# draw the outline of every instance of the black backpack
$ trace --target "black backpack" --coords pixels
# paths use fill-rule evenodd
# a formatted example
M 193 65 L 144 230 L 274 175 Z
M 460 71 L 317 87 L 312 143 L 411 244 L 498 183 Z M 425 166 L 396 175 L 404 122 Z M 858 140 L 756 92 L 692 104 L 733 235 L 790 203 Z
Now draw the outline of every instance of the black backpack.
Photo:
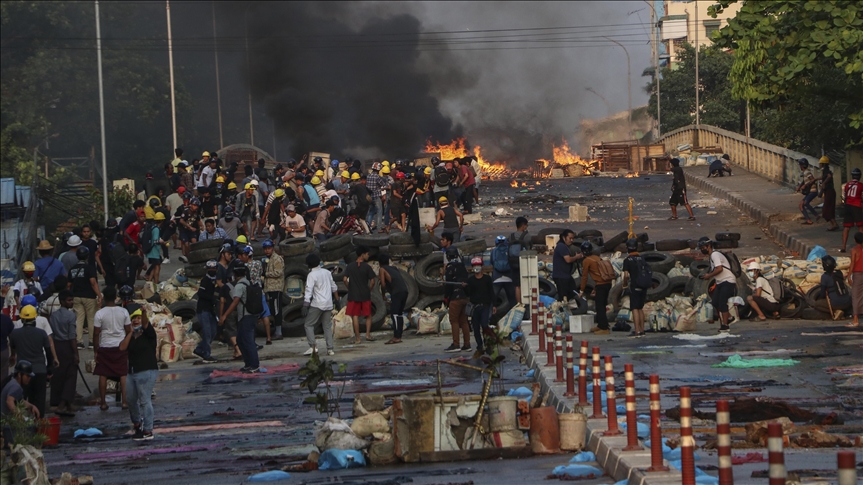
M 652 270 L 649 264 L 641 256 L 633 258 L 637 265 L 638 269 L 637 274 L 633 278 L 633 284 L 636 288 L 647 289 L 651 288 L 653 285 Z
M 249 284 L 248 283 L 246 291 L 246 301 L 243 302 L 246 314 L 260 315 L 264 312 L 263 303 L 263 293 L 262 289 L 259 285 Z
M 442 166 L 438 166 L 435 170 L 434 174 L 435 182 L 436 186 L 446 186 L 450 184 L 452 179 L 451 174 Z
M 156 224 L 152 223 L 147 223 L 144 227 L 139 235 L 139 240 L 142 250 L 143 254 L 146 256 L 152 250 L 154 246 L 153 241 L 153 230 Z

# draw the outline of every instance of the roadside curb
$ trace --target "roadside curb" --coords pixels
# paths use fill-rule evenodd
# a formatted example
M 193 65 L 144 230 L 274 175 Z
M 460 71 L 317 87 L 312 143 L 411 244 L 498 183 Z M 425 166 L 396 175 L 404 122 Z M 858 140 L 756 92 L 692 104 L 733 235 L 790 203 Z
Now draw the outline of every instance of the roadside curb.
M 627 480 L 630 485 L 668 485 L 681 483 L 681 473 L 672 468 L 670 472 L 657 472 L 647 473 L 643 470 L 650 466 L 650 450 L 646 447 L 640 451 L 622 451 L 627 444 L 626 435 L 607 437 L 601 436 L 608 428 L 606 419 L 587 419 L 586 449 L 594 453 L 599 464 L 615 481 Z M 530 327 L 522 329 L 525 334 L 522 347 L 527 366 L 535 371 L 534 378 L 540 384 L 542 397 L 548 394 L 547 405 L 555 408 L 558 413 L 571 413 L 578 400 L 565 397 L 566 384 L 554 382 L 556 377 L 556 367 L 548 367 L 542 354 L 538 352 L 539 342 L 537 335 L 529 335 Z M 577 364 L 574 370 L 577 378 L 578 370 Z M 643 441 L 639 439 L 639 444 L 643 446 Z
M 788 249 L 796 252 L 804 257 L 813 249 L 814 245 L 790 234 L 776 224 L 772 219 L 780 214 L 772 213 L 767 209 L 759 206 L 750 201 L 746 200 L 738 194 L 730 191 L 713 183 L 708 179 L 685 172 L 687 185 L 703 190 L 713 195 L 727 200 L 740 210 L 754 219 L 757 223 L 768 231 L 771 236 Z

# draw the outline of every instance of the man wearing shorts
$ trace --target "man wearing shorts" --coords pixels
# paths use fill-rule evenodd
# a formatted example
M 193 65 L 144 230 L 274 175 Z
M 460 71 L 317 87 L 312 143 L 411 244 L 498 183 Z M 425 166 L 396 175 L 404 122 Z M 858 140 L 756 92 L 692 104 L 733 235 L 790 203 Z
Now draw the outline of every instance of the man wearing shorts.
M 684 205 L 688 212 L 690 221 L 694 221 L 695 219 L 692 209 L 688 201 L 686 190 L 686 184 L 684 172 L 680 166 L 680 161 L 677 157 L 670 160 L 672 175 L 673 173 L 672 194 L 669 202 L 671 209 L 672 215 L 668 220 L 674 220 L 678 219 L 677 210 L 677 205 Z
M 623 272 L 623 279 L 622 286 L 626 286 L 629 281 L 630 297 L 630 308 L 634 325 L 634 330 L 629 336 L 638 338 L 644 337 L 645 333 L 644 327 L 645 319 L 645 315 L 643 309 L 646 299 L 646 288 L 640 288 L 634 283 L 639 280 L 643 260 L 637 250 L 638 242 L 636 238 L 629 238 L 626 243 L 628 253 L 628 257 L 624 260 L 622 268 Z
M 856 226 L 858 232 L 863 232 L 863 185 L 860 181 L 861 175 L 861 170 L 855 167 L 851 172 L 851 176 L 852 180 L 845 185 L 844 194 L 844 205 L 845 209 L 843 223 L 844 226 L 841 252 L 846 252 L 847 241 L 851 228 Z
M 376 276 L 371 267 L 367 264 L 369 249 L 364 246 L 358 246 L 356 250 L 357 256 L 356 262 L 349 264 L 345 271 L 345 280 L 348 290 L 348 301 L 346 309 L 346 315 L 351 316 L 352 320 L 355 338 L 355 344 L 361 344 L 360 336 L 359 317 L 365 317 L 366 341 L 372 341 L 376 340 L 370 335 L 372 322 L 371 313 L 371 289 L 373 288 Z
M 714 243 L 710 239 L 700 240 L 698 245 L 702 254 L 709 255 L 710 261 L 710 270 L 700 278 L 708 281 L 715 278 L 716 286 L 712 295 L 712 304 L 715 310 L 720 313 L 720 332 L 730 330 L 728 322 L 730 317 L 728 305 L 728 299 L 734 296 L 736 285 L 736 279 L 734 275 L 730 270 L 730 263 L 723 254 L 713 249 Z

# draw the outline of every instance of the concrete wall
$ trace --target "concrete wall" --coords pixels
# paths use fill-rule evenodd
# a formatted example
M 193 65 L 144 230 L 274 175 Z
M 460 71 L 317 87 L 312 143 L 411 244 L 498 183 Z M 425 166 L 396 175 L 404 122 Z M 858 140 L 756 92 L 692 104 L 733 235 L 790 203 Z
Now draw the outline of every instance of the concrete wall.
M 716 146 L 729 155 L 733 164 L 763 176 L 775 182 L 794 187 L 798 184 L 799 170 L 797 162 L 800 158 L 806 158 L 817 168 L 820 157 L 801 153 L 754 139 L 748 141 L 748 155 L 746 136 L 709 125 L 690 125 L 670 132 L 663 135 L 658 142 L 665 145 L 666 151 L 670 152 L 682 144 L 690 144 L 694 147 L 709 147 Z M 841 194 L 841 184 L 842 176 L 838 166 L 831 164 L 834 175 L 834 182 L 837 192 Z M 816 177 L 820 177 L 820 171 L 816 171 Z

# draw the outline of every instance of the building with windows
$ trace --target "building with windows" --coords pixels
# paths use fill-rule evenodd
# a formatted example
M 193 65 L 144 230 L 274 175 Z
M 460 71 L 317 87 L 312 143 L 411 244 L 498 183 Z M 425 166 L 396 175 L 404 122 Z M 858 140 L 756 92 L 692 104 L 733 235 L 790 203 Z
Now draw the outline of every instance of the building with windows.
M 717 2 L 710 0 L 663 0 L 663 16 L 659 18 L 660 38 L 665 48 L 664 55 L 666 62 L 670 62 L 672 67 L 678 62 L 678 54 L 683 43 L 687 43 L 699 47 L 712 44 L 711 37 L 713 33 L 726 25 L 729 18 L 733 18 L 740 9 L 740 3 L 734 3 L 715 19 L 708 15 L 708 8 Z

